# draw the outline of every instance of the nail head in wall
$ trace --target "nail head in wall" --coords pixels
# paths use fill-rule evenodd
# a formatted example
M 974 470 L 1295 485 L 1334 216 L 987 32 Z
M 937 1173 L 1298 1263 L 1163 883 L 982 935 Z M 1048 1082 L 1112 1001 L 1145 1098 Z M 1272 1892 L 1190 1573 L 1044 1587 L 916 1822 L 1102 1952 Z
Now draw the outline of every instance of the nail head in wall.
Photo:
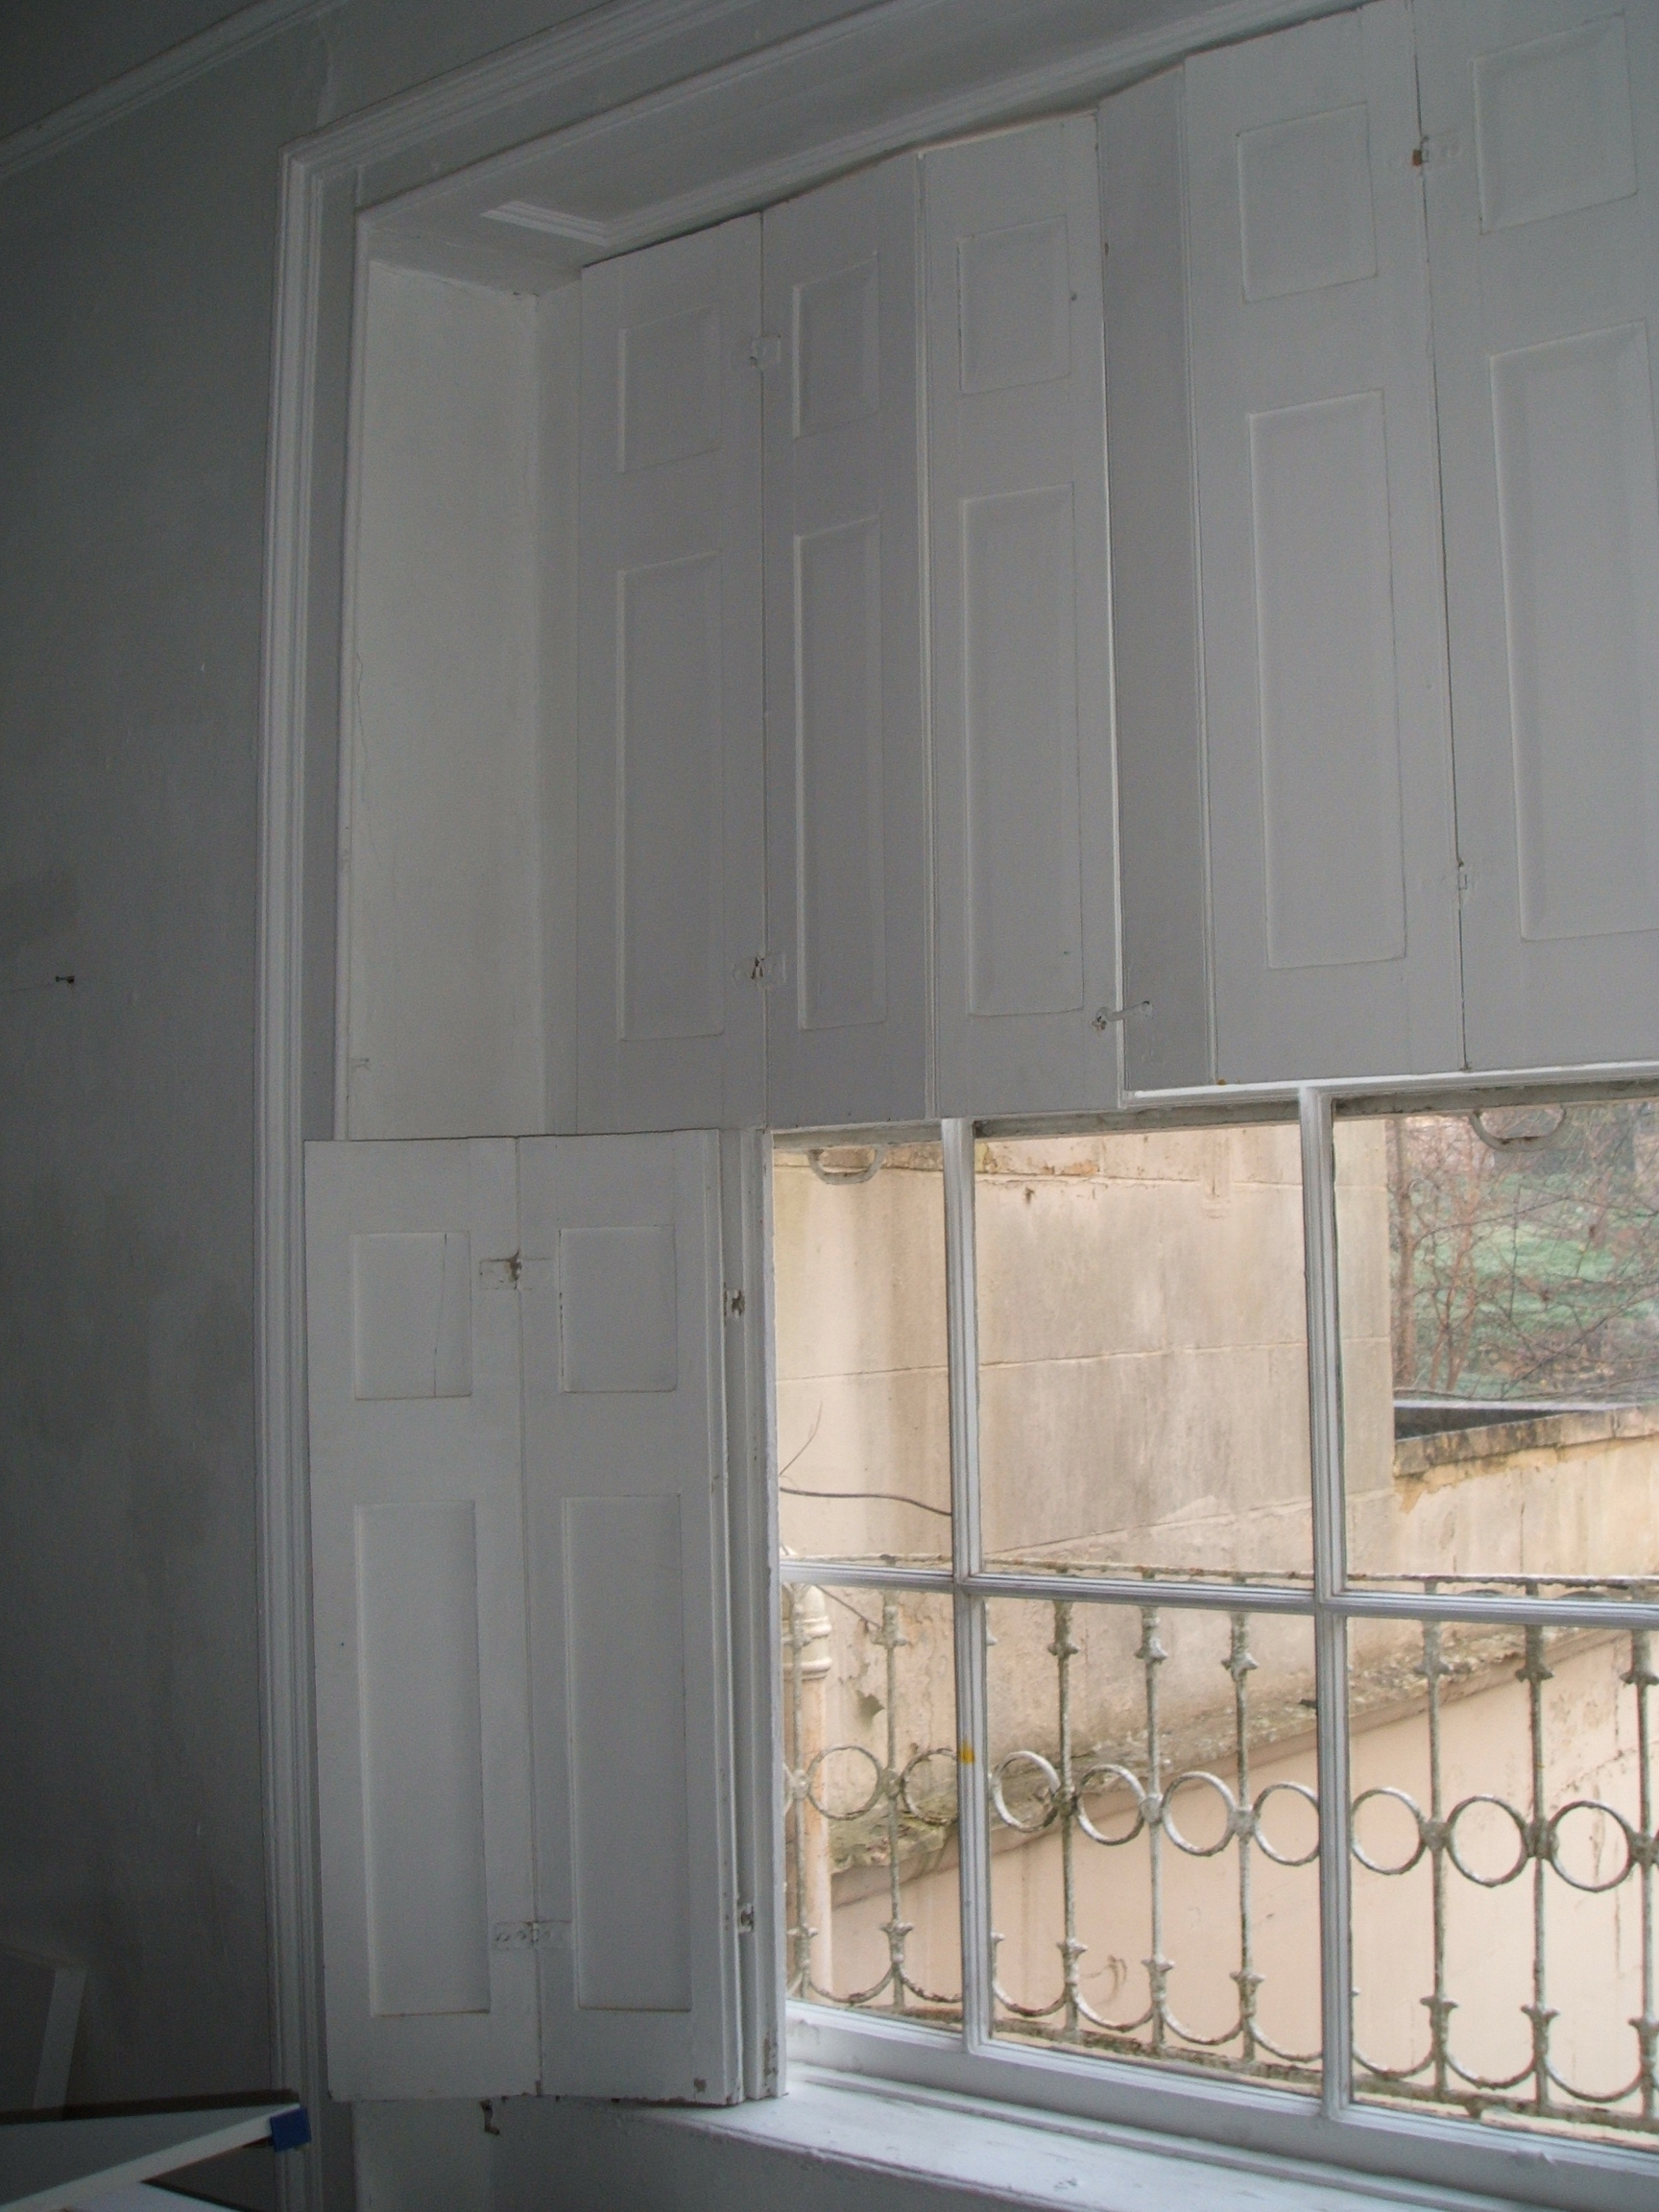
M 1 995 L 9 997 L 27 995 L 62 988 L 74 988 L 77 979 L 74 974 L 61 974 L 47 979 L 32 983 L 7 987 Z

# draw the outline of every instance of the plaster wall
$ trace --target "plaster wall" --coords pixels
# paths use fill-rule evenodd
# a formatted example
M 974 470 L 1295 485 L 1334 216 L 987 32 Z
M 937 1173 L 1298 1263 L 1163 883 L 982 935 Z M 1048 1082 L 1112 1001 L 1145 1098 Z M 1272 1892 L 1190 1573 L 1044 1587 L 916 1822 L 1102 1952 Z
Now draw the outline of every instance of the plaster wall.
M 252 1017 L 261 549 L 276 146 L 314 122 L 329 63 L 309 31 L 279 40 L 0 184 L 7 290 L 0 368 L 0 1654 L 6 1753 L 0 1764 L 0 1937 L 64 1954 L 89 1970 L 70 2100 L 147 2098 L 253 2086 L 268 2075 L 252 1457 Z
M 80 0 L 70 9 L 56 5 L 54 0 L 11 0 L 5 26 L 6 71 L 0 85 L 0 139 L 32 124 L 235 12 L 240 0 L 154 0 L 140 12 L 119 0 Z

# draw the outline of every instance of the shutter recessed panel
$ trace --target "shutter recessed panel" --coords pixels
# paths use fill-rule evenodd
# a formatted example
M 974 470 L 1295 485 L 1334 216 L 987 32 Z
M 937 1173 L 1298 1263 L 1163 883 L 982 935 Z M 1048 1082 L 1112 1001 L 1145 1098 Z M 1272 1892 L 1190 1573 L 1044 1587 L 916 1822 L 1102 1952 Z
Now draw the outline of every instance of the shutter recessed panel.
M 1193 497 L 1181 158 L 1181 76 L 1177 68 L 1108 99 L 1098 113 L 1105 259 L 1106 368 L 1113 562 L 1114 675 L 1123 1004 L 1137 1010 L 1122 1025 L 1125 1088 L 1153 1090 L 1206 1081 L 1212 1076 L 1208 957 L 1207 837 L 1203 775 L 1195 509 Z

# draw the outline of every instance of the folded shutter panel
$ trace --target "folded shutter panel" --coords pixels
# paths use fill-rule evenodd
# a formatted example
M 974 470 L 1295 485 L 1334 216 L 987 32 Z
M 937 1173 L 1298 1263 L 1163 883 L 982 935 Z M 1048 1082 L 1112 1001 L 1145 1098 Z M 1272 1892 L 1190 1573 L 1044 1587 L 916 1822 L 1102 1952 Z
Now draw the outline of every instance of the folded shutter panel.
M 1654 398 L 1659 371 L 1659 10 L 1582 0 L 1420 0 L 1415 10 L 1440 429 L 1459 844 L 1467 874 L 1461 926 L 1469 1060 L 1476 1069 L 1650 1059 L 1659 1048 L 1659 468 Z
M 760 516 L 761 377 L 750 355 L 760 325 L 760 219 L 749 217 L 589 269 L 583 281 L 580 509 L 578 1120 L 588 1131 L 758 1124 L 765 1118 L 762 993 L 750 974 L 764 943 Z
M 1457 916 L 1428 286 L 1409 11 L 1405 0 L 1379 0 L 1361 10 L 1190 59 L 1184 68 L 1190 328 L 1199 530 L 1216 1070 L 1225 1081 L 1453 1070 L 1461 1063 Z
M 533 1880 L 521 1466 L 516 1149 L 511 1141 L 311 1143 L 306 1162 L 310 1488 L 329 2086 L 336 2097 L 487 2096 L 533 2091 L 539 2075 L 536 1973 L 529 1935 Z
M 740 2096 L 729 1687 L 718 1141 L 712 1134 L 524 1140 L 520 1152 L 527 1510 L 530 1534 L 544 2089 L 560 2093 L 724 2103 Z
M 908 155 L 767 210 L 764 220 L 764 325 L 778 350 L 765 377 L 769 952 L 779 969 L 767 994 L 768 1119 L 781 1127 L 918 1118 L 926 1112 L 929 896 L 926 744 L 923 713 L 917 372 L 917 159 Z
M 924 155 L 936 896 L 937 1107 L 948 1116 L 1107 1106 L 1116 1099 L 1116 924 L 1099 214 L 1094 119 L 1092 114 L 998 134 Z

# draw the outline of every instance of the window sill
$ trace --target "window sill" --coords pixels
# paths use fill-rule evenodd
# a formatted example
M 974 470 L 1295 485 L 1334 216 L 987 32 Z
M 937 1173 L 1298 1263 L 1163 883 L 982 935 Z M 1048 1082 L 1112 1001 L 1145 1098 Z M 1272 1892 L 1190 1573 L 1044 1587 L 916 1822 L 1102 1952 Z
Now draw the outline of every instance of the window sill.
M 795 2062 L 784 2097 L 726 2108 L 659 2107 L 637 2114 L 656 2124 L 796 2154 L 804 2161 L 913 2178 L 1015 2205 L 1070 2207 L 1074 2212 L 1165 2212 L 1173 2200 L 1187 2212 L 1332 2212 L 1335 2202 L 1346 2212 L 1496 2211 L 1501 2200 L 1378 2179 L 1286 2158 L 1226 2152 L 1167 2135 L 1064 2118 L 959 2094 L 874 2081 Z

